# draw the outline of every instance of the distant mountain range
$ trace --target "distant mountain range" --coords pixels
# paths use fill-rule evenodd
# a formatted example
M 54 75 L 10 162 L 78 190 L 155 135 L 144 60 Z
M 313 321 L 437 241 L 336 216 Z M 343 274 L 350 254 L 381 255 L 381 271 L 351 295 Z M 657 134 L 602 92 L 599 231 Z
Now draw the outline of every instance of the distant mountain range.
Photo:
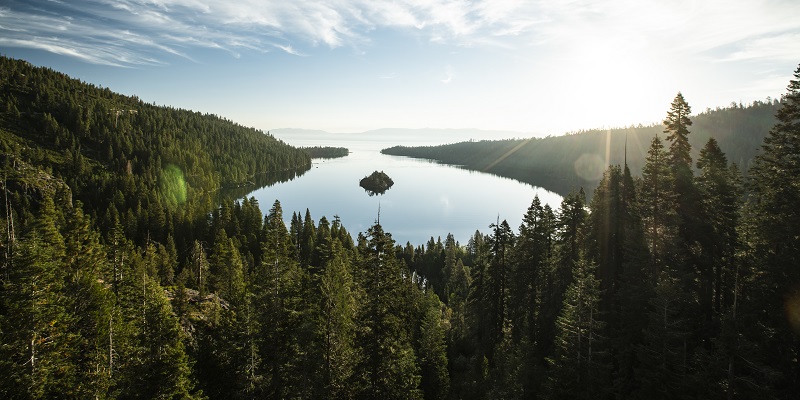
M 291 128 L 270 129 L 269 133 L 283 140 L 297 139 L 308 140 L 316 139 L 328 136 L 333 137 L 346 137 L 350 139 L 377 140 L 398 144 L 421 144 L 444 144 L 476 140 L 498 140 L 530 137 L 530 133 L 500 130 L 462 129 L 446 129 L 424 128 L 415 129 L 399 128 L 384 128 L 360 132 L 336 133 L 318 130 Z

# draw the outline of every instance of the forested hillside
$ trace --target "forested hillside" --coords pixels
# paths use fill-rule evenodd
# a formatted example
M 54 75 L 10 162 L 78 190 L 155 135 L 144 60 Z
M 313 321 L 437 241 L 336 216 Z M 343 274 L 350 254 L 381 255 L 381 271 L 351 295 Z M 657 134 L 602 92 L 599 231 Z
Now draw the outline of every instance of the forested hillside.
M 658 135 L 665 138 L 663 125 L 653 125 L 603 130 L 593 130 L 543 138 L 488 141 L 471 141 L 438 146 L 412 147 L 398 146 L 382 150 L 384 154 L 430 159 L 444 163 L 492 173 L 548 189 L 564 195 L 580 187 L 593 190 L 601 179 L 606 165 L 623 164 L 627 154 L 627 162 L 634 176 L 640 176 L 652 138 Z M 700 149 L 711 137 L 715 138 L 730 160 L 738 165 L 744 173 L 748 170 L 766 134 L 775 123 L 775 114 L 780 105 L 779 100 L 769 100 L 764 102 L 757 101 L 749 105 L 733 104 L 729 107 L 705 111 L 694 116 L 690 143 L 693 149 L 692 156 L 697 158 Z
M 713 137 L 695 149 L 690 105 L 679 93 L 667 111 L 662 135 L 649 141 L 640 178 L 626 164 L 605 166 L 590 202 L 582 188 L 568 194 L 557 211 L 534 198 L 516 230 L 505 221 L 491 221 L 487 235 L 478 229 L 465 246 L 449 238 L 399 246 L 378 222 L 354 238 L 339 219 L 294 213 L 287 228 L 279 200 L 270 205 L 266 218 L 255 198 L 204 204 L 192 199 L 215 187 L 204 178 L 221 172 L 175 163 L 176 170 L 197 171 L 180 180 L 175 169 L 163 176 L 154 162 L 168 151 L 147 155 L 113 151 L 128 161 L 116 167 L 90 155 L 96 139 L 88 138 L 66 152 L 38 137 L 47 134 L 47 126 L 30 125 L 39 115 L 13 103 L 4 110 L 3 212 L 0 216 L 0 386 L 1 398 L 109 398 L 240 399 L 263 398 L 410 399 L 556 399 L 795 398 L 800 388 L 800 214 L 796 211 L 800 196 L 800 66 L 746 180 Z M 308 161 L 298 150 L 280 145 L 262 162 L 273 163 L 272 157 Z M 214 168 L 211 151 L 199 146 L 207 168 Z M 60 103 L 53 101 L 41 116 L 54 115 Z M 207 133 L 178 129 L 186 138 Z M 106 116 L 102 125 L 110 132 L 115 120 Z M 149 133 L 154 144 L 162 134 Z
M 335 158 L 346 157 L 349 153 L 349 149 L 341 147 L 321 146 L 315 146 L 313 147 L 306 147 L 301 149 L 310 155 L 311 158 L 317 158 L 330 159 Z
M 307 154 L 255 129 L 243 127 L 216 116 L 145 103 L 137 98 L 115 94 L 109 89 L 87 84 L 46 68 L 37 68 L 24 61 L 0 57 L 0 145 L 3 173 L 8 186 L 20 190 L 11 201 L 26 204 L 23 194 L 37 196 L 38 185 L 30 181 L 37 175 L 67 183 L 72 200 L 80 200 L 84 211 L 93 215 L 107 232 L 116 220 L 122 221 L 127 235 L 141 245 L 147 237 L 163 244 L 171 233 L 181 249 L 193 242 L 192 234 L 185 229 L 177 229 L 180 239 L 172 229 L 190 225 L 209 211 L 220 188 L 252 185 L 266 174 L 308 170 L 311 160 Z

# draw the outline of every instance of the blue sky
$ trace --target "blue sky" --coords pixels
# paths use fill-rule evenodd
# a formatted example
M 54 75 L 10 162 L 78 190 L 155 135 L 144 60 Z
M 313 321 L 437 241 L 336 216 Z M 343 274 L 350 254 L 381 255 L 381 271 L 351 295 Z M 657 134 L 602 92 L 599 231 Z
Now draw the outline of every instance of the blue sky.
M 614 1 L 550 0 L 423 1 L 191 0 L 3 0 L 0 4 L 0 53 L 70 74 L 74 77 L 155 103 L 217 114 L 245 125 L 265 130 L 289 127 L 351 132 L 387 127 L 418 128 L 469 128 L 514 130 L 533 135 L 555 135 L 574 130 L 660 122 L 677 92 L 681 91 L 695 111 L 782 95 L 800 58 L 800 0 L 622 0 Z

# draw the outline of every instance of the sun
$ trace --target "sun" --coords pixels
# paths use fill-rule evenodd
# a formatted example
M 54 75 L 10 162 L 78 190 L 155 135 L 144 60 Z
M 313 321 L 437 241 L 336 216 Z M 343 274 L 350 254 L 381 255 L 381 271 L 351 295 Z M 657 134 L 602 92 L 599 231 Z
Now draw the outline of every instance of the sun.
M 552 83 L 549 89 L 554 91 L 560 109 L 554 110 L 554 116 L 571 122 L 571 125 L 584 129 L 624 127 L 641 123 L 645 124 L 655 122 L 659 111 L 668 105 L 664 99 L 670 98 L 666 93 L 677 92 L 678 88 L 669 88 L 669 79 L 665 80 L 664 66 L 659 64 L 657 56 L 652 55 L 654 50 L 637 42 L 608 36 L 588 38 L 575 43 L 569 48 L 564 50 L 558 65 L 552 69 Z

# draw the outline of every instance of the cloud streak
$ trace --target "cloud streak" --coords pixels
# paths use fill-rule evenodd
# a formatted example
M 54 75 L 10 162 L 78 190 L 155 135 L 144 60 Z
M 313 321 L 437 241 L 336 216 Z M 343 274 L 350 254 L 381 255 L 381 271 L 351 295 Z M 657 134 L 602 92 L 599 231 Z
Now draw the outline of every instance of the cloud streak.
M 454 76 L 454 71 L 452 66 L 446 66 L 444 69 L 445 78 L 441 79 L 441 83 L 446 84 L 444 85 L 450 84 L 453 80 Z
M 495 0 L 351 0 L 237 0 L 77 0 L 69 3 L 44 0 L 8 0 L 0 12 L 0 42 L 5 46 L 32 48 L 70 56 L 91 63 L 124 66 L 148 65 L 168 62 L 170 57 L 190 59 L 195 49 L 222 49 L 235 56 L 248 51 L 264 52 L 277 49 L 296 56 L 312 55 L 316 48 L 369 47 L 376 32 L 388 29 L 411 32 L 432 42 L 462 47 L 489 46 L 517 51 L 528 48 L 558 50 L 592 38 L 634 38 L 641 47 L 654 46 L 683 54 L 701 53 L 717 50 L 717 58 L 725 60 L 746 60 L 758 57 L 794 57 L 797 53 L 785 38 L 796 38 L 800 31 L 800 2 L 743 0 L 719 1 L 680 0 L 675 2 L 622 0 L 601 2 L 586 0 L 555 1 Z

